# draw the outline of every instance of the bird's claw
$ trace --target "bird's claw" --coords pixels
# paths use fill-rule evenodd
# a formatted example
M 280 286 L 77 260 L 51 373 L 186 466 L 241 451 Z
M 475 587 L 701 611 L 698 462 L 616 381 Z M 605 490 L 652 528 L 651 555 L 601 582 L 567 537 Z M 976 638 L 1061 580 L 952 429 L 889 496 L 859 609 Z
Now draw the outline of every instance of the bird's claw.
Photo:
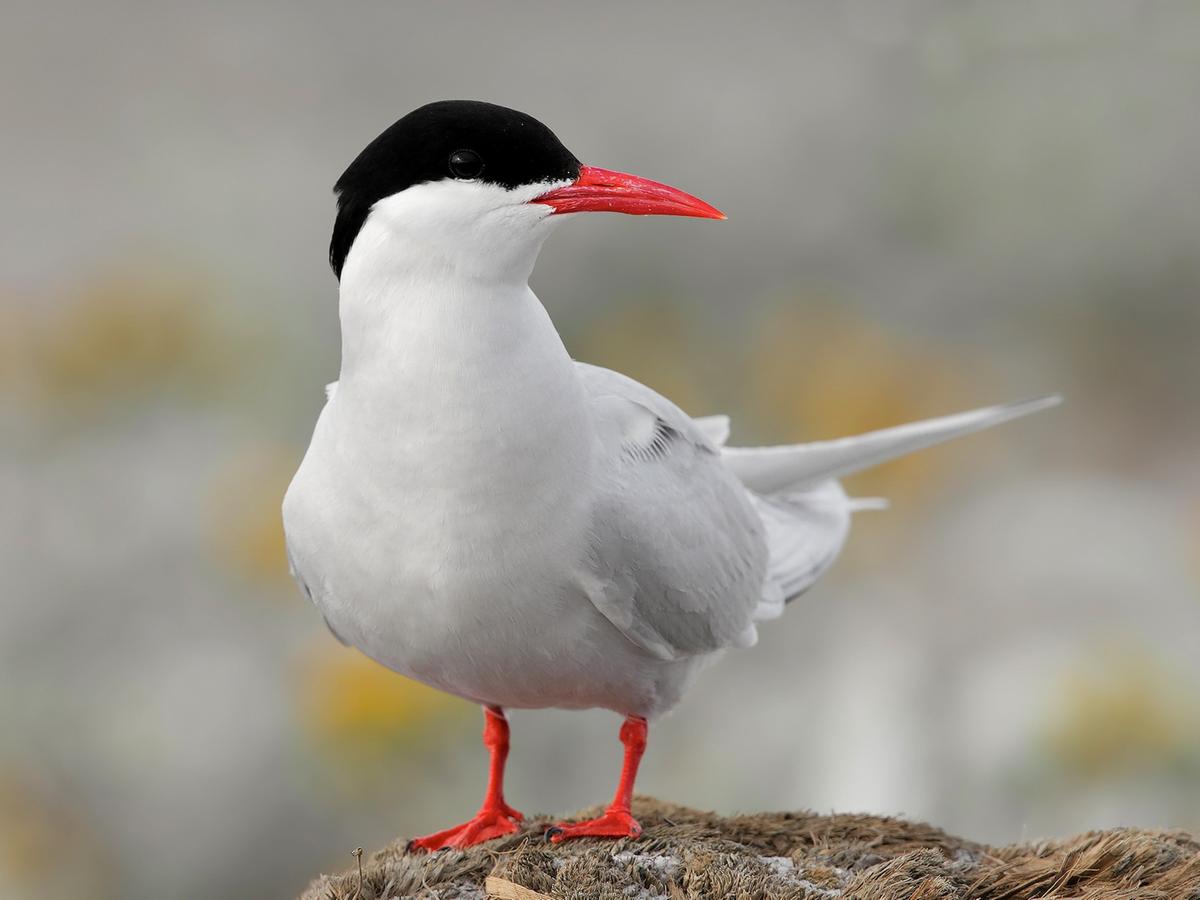
M 566 840 L 585 837 L 635 838 L 641 835 L 642 827 L 629 811 L 621 809 L 609 809 L 601 817 L 578 823 L 557 823 L 545 831 L 546 840 L 556 844 Z
M 451 848 L 460 849 L 518 832 L 518 825 L 512 820 L 521 818 L 521 814 L 505 805 L 499 808 L 481 810 L 473 819 L 461 825 L 426 836 L 412 839 L 408 842 L 407 851 L 414 852 L 419 850 L 432 851 Z

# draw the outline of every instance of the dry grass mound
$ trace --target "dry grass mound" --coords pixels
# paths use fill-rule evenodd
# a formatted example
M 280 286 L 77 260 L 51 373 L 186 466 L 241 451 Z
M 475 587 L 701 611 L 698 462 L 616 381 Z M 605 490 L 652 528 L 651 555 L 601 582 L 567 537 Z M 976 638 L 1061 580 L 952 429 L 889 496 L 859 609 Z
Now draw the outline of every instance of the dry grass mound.
M 394 900 L 398 898 L 536 900 L 543 897 L 585 900 L 628 900 L 724 898 L 771 900 L 1200 900 L 1200 841 L 1186 833 L 1120 829 L 1090 833 L 1068 840 L 992 848 L 954 837 L 930 826 L 886 817 L 800 813 L 771 813 L 726 817 L 638 797 L 633 810 L 646 829 L 641 839 L 616 841 L 584 840 L 551 846 L 541 838 L 551 818 L 532 818 L 521 833 L 462 852 L 408 853 L 403 839 L 363 860 L 361 882 L 357 869 L 316 879 L 300 900 Z M 598 810 L 584 810 L 577 817 L 593 816 Z

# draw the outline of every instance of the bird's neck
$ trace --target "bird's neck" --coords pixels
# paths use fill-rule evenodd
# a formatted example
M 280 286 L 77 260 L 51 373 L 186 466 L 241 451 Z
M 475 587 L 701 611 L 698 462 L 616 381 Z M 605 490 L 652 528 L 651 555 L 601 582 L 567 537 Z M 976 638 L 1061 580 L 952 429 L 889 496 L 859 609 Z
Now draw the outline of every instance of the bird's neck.
M 546 364 L 567 355 L 549 318 L 528 287 L 528 279 L 545 233 L 523 245 L 492 247 L 478 240 L 456 240 L 436 229 L 411 229 L 384 216 L 372 215 L 363 225 L 341 273 L 339 304 L 342 336 L 342 381 L 395 376 L 397 366 L 411 373 L 442 373 L 448 368 L 499 365 L 508 355 L 532 352 Z
M 531 482 L 564 468 L 563 477 L 588 466 L 592 435 L 585 393 L 574 366 L 550 318 L 523 278 L 485 281 L 446 267 L 358 266 L 344 270 L 340 294 L 343 359 L 335 405 L 338 419 L 364 437 L 363 450 L 398 468 L 440 459 L 440 470 L 455 480 L 456 490 L 471 479 L 494 477 L 494 466 L 511 466 L 517 475 L 529 461 Z
M 341 388 L 358 386 L 380 391 L 410 392 L 417 387 L 436 396 L 457 384 L 487 394 L 490 388 L 535 369 L 549 376 L 571 370 L 572 363 L 548 315 L 525 281 L 485 281 L 450 270 L 426 269 L 422 271 L 376 270 L 365 277 L 342 279 L 339 304 L 342 338 Z

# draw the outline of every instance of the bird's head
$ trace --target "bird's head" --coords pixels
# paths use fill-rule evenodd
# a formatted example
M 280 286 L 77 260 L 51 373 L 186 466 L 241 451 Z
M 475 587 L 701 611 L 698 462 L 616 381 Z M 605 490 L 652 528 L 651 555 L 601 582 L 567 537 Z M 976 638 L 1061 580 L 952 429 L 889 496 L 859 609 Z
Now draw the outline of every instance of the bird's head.
M 478 101 L 441 101 L 418 108 L 391 125 L 360 153 L 334 186 L 339 208 L 330 246 L 330 264 L 339 278 L 359 260 L 388 251 L 388 244 L 400 243 L 408 260 L 421 259 L 424 265 L 457 269 L 479 277 L 527 276 L 551 225 L 563 214 L 597 211 L 723 219 L 725 215 L 702 201 L 674 188 L 632 175 L 582 165 L 545 125 L 522 112 Z

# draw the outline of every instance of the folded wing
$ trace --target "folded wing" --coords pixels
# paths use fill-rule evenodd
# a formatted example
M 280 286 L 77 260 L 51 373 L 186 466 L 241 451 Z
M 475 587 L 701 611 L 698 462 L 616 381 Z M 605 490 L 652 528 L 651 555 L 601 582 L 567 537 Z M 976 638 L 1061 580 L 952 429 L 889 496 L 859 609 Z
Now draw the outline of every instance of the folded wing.
M 597 489 L 588 593 L 593 603 L 625 636 L 659 659 L 675 659 L 755 642 L 754 616 L 761 601 L 768 556 L 764 526 L 749 494 L 722 461 L 718 445 L 710 437 L 720 437 L 722 430 L 714 419 L 702 425 L 647 387 L 609 370 L 578 363 L 578 371 L 593 405 L 600 441 L 595 482 Z
M 674 659 L 755 642 L 755 623 L 779 615 L 787 601 L 806 591 L 836 559 L 847 537 L 852 511 L 882 503 L 848 499 L 836 478 L 911 452 L 1056 405 L 1058 396 L 966 412 L 841 439 L 808 444 L 751 448 L 725 447 L 730 421 L 722 415 L 693 420 L 669 401 L 634 380 L 602 368 L 577 363 L 578 372 L 592 402 L 600 438 L 598 489 L 588 592 L 593 603 L 629 639 L 660 659 Z

